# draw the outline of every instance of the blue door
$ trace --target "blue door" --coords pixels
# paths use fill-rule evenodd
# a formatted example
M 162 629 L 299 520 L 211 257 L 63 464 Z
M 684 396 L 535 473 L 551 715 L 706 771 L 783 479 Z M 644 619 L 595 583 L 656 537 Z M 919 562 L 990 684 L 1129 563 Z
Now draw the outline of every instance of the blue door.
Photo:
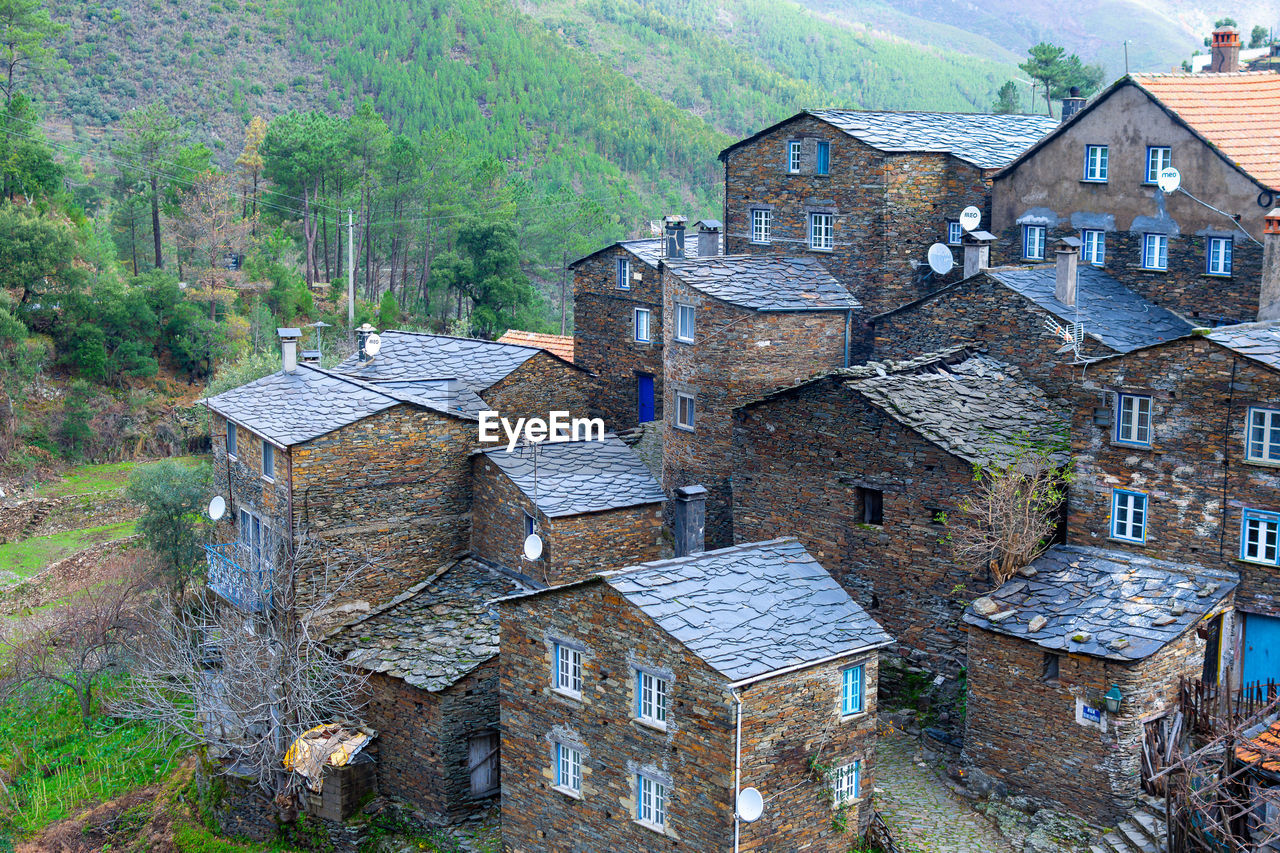
M 640 373 L 637 376 L 639 423 L 654 421 L 655 415 L 654 377 L 650 374 Z
M 1244 645 L 1242 676 L 1242 683 L 1246 685 L 1257 682 L 1280 681 L 1280 618 L 1251 614 L 1245 614 Z

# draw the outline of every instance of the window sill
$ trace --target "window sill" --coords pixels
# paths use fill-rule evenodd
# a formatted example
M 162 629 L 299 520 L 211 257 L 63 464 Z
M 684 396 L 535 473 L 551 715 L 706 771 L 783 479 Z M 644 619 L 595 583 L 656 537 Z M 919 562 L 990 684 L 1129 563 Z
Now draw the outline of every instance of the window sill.
M 639 344 L 648 345 L 652 344 L 652 341 L 648 339 L 637 339 L 639 338 L 633 340 L 633 342 Z
M 1276 568 L 1278 564 L 1259 560 L 1253 560 L 1242 557 L 1236 557 L 1234 561 L 1252 566 L 1256 566 L 1274 569 Z
M 1243 460 L 1245 464 L 1265 468 L 1280 469 L 1280 460 L 1276 460 L 1252 459 L 1247 457 Z
M 695 343 L 694 339 L 675 336 L 674 341 L 678 343 L 689 344 L 693 344 Z
M 751 240 L 748 242 L 752 245 L 763 246 L 771 246 L 773 241 L 767 241 Z
M 864 708 L 864 710 L 848 714 L 841 714 L 841 722 L 847 723 L 856 721 L 860 719 L 868 716 L 868 712 Z
M 1202 273 L 1201 277 L 1216 279 L 1224 279 L 1229 280 L 1234 277 L 1234 273 L 1214 273 L 1210 272 L 1208 273 Z
M 1042 257 L 1028 257 L 1024 256 L 1021 260 L 1026 263 L 1043 263 L 1046 259 Z
M 1137 269 L 1142 272 L 1161 273 L 1167 273 L 1169 268 L 1155 268 L 1140 266 Z
M 837 809 L 844 807 L 855 806 L 861 804 L 867 798 L 863 797 L 855 797 L 843 800 L 834 804 L 834 808 Z
M 834 248 L 825 248 L 809 246 L 807 250 L 812 252 L 816 252 L 826 254 L 831 254 L 834 252 Z
M 260 475 L 260 479 L 265 482 L 273 484 L 276 482 L 274 477 L 266 475 Z
M 1095 179 L 1083 178 L 1078 182 L 1083 184 L 1100 185 L 1107 185 L 1110 181 L 1107 179 Z
M 639 727 L 664 734 L 668 731 L 667 725 L 665 723 L 649 720 L 642 718 L 632 718 L 631 722 Z
M 1126 539 L 1111 535 L 1106 538 L 1110 541 L 1126 544 L 1144 545 L 1148 543 L 1145 539 L 1141 540 Z
M 557 785 L 553 785 L 552 790 L 572 799 L 581 801 L 583 798 L 581 793 L 572 789 Z
M 629 287 L 619 286 L 615 288 L 617 289 L 616 290 L 628 292 L 632 289 Z
M 673 424 L 673 428 L 685 432 L 692 433 L 696 432 L 696 427 L 683 425 L 677 423 Z
M 657 825 L 650 822 L 639 819 L 634 819 L 633 823 L 657 834 L 665 836 L 667 835 L 664 826 Z
M 1153 450 L 1153 445 L 1149 443 L 1131 443 L 1116 439 L 1110 439 L 1110 446 L 1135 450 L 1145 450 L 1149 451 Z
M 227 456 L 228 461 L 232 461 L 233 462 L 238 461 L 237 455 L 233 453 L 228 453 Z
M 558 687 L 554 687 L 550 689 L 553 695 L 554 695 L 580 703 L 582 700 L 582 696 L 581 692 L 576 692 Z

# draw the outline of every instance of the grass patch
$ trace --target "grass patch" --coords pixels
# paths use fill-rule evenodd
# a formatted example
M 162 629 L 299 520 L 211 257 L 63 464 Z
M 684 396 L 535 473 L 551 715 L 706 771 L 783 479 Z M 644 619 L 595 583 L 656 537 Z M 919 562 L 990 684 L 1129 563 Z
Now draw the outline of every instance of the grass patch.
M 41 497 L 57 497 L 77 494 L 110 492 L 119 490 L 124 488 L 132 471 L 140 465 L 144 466 L 158 460 L 147 462 L 125 462 L 78 466 L 70 469 L 58 480 L 45 483 L 38 487 L 36 494 Z M 203 461 L 203 457 L 195 456 L 175 457 L 173 461 L 189 466 L 194 466 Z
M 36 537 L 0 545 L 0 580 L 4 580 L 6 576 L 21 578 L 27 577 L 58 561 L 90 547 L 133 535 L 136 524 L 135 520 L 115 524 L 64 532 L 43 537 Z

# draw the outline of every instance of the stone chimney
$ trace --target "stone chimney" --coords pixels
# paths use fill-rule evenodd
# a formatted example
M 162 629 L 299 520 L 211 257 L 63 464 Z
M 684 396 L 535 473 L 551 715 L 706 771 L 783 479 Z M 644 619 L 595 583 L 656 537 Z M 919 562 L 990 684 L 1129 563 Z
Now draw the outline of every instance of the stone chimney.
M 297 328 L 278 328 L 277 332 L 281 342 L 282 364 L 282 370 L 287 373 L 295 373 L 298 365 L 297 352 L 297 344 L 301 337 L 301 331 Z
M 1259 321 L 1267 321 L 1280 320 L 1280 207 L 1270 210 L 1264 220 L 1264 249 L 1260 293 Z
M 1078 260 L 1081 241 L 1073 236 L 1060 239 L 1056 251 L 1055 298 L 1062 304 L 1069 307 L 1075 306 L 1076 302 L 1078 275 Z
M 701 484 L 676 488 L 674 496 L 674 557 L 683 557 L 704 552 L 705 510 L 707 491 Z
M 720 236 L 723 224 L 717 220 L 701 220 L 695 225 L 698 229 L 698 241 L 697 254 L 701 257 L 715 256 L 720 254 Z
M 1081 110 L 1087 104 L 1087 99 L 1081 96 L 1079 87 L 1073 86 L 1070 90 L 1069 95 L 1062 100 L 1061 113 L 1061 122 L 1064 123 L 1073 115 Z
M 996 237 L 988 231 L 974 231 L 965 233 L 963 240 L 963 277 L 968 278 L 990 267 L 990 248 Z
M 673 215 L 664 216 L 664 224 L 663 257 L 671 259 L 681 259 L 685 257 L 685 225 L 687 218 L 683 216 Z
M 368 352 L 367 345 L 370 336 L 377 333 L 376 329 L 366 322 L 360 327 L 355 330 L 358 352 L 358 360 L 362 364 L 372 360 L 373 356 Z
M 1211 60 L 1208 71 L 1216 73 L 1229 72 L 1235 72 L 1239 70 L 1239 62 L 1241 43 L 1238 30 L 1232 26 L 1225 26 L 1213 31 L 1211 41 Z

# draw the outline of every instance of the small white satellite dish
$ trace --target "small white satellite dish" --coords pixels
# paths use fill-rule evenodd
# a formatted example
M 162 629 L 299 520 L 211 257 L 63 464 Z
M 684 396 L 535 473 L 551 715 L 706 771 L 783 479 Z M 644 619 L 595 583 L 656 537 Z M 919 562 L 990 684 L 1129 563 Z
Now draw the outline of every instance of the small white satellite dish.
M 225 513 L 226 509 L 226 504 L 224 498 L 220 495 L 216 495 L 211 500 L 208 507 L 208 515 L 213 521 L 217 521 L 221 519 Z
M 981 211 L 975 206 L 970 205 L 963 209 L 959 218 L 959 223 L 964 231 L 968 232 L 972 231 L 981 224 Z
M 954 259 L 950 249 L 942 243 L 936 243 L 930 246 L 927 255 L 928 263 L 931 269 L 935 274 L 944 275 L 950 272 L 954 266 Z
M 368 356 L 376 356 L 380 350 L 381 342 L 381 336 L 375 333 L 368 336 L 365 342 L 365 351 Z
M 747 823 L 751 823 L 759 819 L 763 813 L 764 804 L 762 796 L 756 788 L 748 787 L 740 791 L 737 802 L 737 809 L 738 817 Z
M 1159 173 L 1157 179 L 1157 185 L 1160 190 L 1165 193 L 1171 193 L 1176 191 L 1180 186 L 1180 173 L 1177 168 L 1170 166 L 1162 169 Z
M 534 533 L 527 536 L 524 541 L 523 546 L 523 552 L 525 559 L 532 561 L 539 559 L 543 552 L 543 542 L 541 538 L 538 534 Z

